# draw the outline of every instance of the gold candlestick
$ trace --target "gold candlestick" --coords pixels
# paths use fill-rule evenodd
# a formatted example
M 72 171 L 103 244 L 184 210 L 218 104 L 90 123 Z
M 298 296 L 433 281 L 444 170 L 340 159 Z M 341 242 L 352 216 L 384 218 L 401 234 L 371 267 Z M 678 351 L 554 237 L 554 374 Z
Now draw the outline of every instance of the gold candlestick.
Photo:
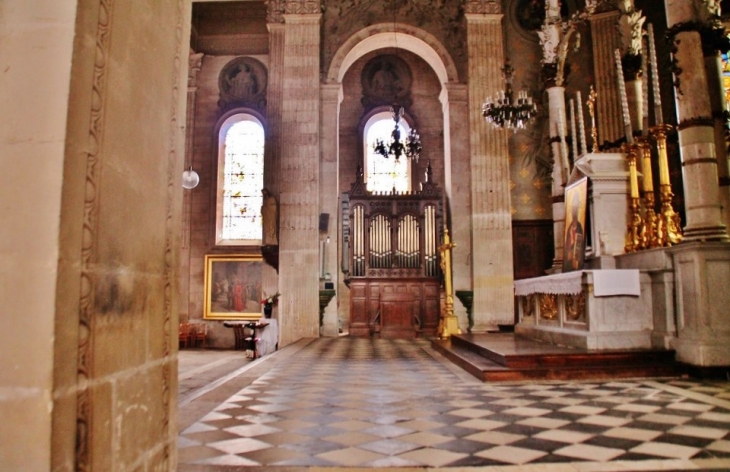
M 444 243 L 438 248 L 441 255 L 441 267 L 444 277 L 445 303 L 444 308 L 439 325 L 438 333 L 439 339 L 446 339 L 450 338 L 452 334 L 462 334 L 458 324 L 458 320 L 454 313 L 453 308 L 454 304 L 453 299 L 451 256 L 451 250 L 457 245 L 451 242 L 448 229 L 444 227 Z
M 628 224 L 625 242 L 625 252 L 630 253 L 645 248 L 646 244 L 645 236 L 646 230 L 644 222 L 640 212 L 640 203 L 638 185 L 638 178 L 636 170 L 637 157 L 640 151 L 640 146 L 636 144 L 623 144 L 622 151 L 626 153 L 629 171 L 630 189 L 630 220 Z
M 657 216 L 655 210 L 655 195 L 653 187 L 653 175 L 651 165 L 651 148 L 648 137 L 644 136 L 637 139 L 642 157 L 642 171 L 643 175 L 642 182 L 643 198 L 645 211 L 644 218 L 645 230 L 643 247 L 648 248 L 659 247 L 657 236 Z
M 598 139 L 596 123 L 595 116 L 595 104 L 597 96 L 596 91 L 591 84 L 587 104 L 591 120 L 592 152 L 596 153 L 599 151 L 598 144 Z
M 657 145 L 660 180 L 659 190 L 661 205 L 660 213 L 657 218 L 656 239 L 658 247 L 667 247 L 681 242 L 683 238 L 679 216 L 674 210 L 672 206 L 672 193 L 668 167 L 668 159 L 666 145 L 666 138 L 668 133 L 673 129 L 671 125 L 660 124 L 651 129 L 651 133 L 656 141 Z

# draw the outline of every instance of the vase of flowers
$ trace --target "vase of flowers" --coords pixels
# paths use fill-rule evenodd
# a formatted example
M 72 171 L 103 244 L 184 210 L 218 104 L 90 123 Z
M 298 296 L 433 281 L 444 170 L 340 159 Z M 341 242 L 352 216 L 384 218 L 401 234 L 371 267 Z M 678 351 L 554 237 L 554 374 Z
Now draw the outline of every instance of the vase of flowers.
M 267 296 L 264 292 L 264 298 L 260 301 L 263 306 L 264 314 L 266 317 L 270 317 L 272 313 L 273 305 L 275 305 L 278 301 L 280 294 L 281 293 L 277 292 L 272 295 Z

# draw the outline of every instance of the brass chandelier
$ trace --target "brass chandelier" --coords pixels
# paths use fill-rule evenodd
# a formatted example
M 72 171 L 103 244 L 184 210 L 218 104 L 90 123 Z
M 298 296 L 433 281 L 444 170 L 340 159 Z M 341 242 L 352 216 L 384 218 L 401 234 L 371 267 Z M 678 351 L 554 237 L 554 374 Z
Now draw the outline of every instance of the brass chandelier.
M 404 107 L 391 106 L 390 110 L 395 124 L 394 129 L 391 134 L 391 140 L 387 145 L 383 140 L 377 139 L 373 146 L 374 152 L 386 158 L 393 156 L 397 162 L 401 156 L 405 156 L 417 163 L 422 149 L 419 135 L 415 129 L 411 129 L 406 138 L 404 144 L 401 140 L 401 132 L 399 123 L 404 113 Z M 396 107 L 399 109 L 396 113 Z
M 493 124 L 495 127 L 511 129 L 515 131 L 518 129 L 523 129 L 534 120 L 537 110 L 532 98 L 528 95 L 526 91 L 519 91 L 515 100 L 512 85 L 512 80 L 514 72 L 508 61 L 502 69 L 502 75 L 505 81 L 506 87 L 495 99 L 489 98 L 483 105 L 482 113 L 486 121 Z

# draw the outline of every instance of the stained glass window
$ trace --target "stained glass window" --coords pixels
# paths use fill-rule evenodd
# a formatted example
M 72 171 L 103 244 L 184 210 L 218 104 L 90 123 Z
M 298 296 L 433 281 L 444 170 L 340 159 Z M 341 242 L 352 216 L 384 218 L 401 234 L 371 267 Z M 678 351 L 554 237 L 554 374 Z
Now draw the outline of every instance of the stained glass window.
M 221 129 L 223 163 L 219 191 L 221 220 L 218 241 L 222 244 L 261 244 L 262 234 L 262 220 L 261 216 L 264 158 L 264 131 L 260 122 L 251 115 L 240 114 L 228 119 Z
M 380 138 L 387 146 L 391 140 L 391 134 L 394 128 L 394 122 L 390 113 L 379 113 L 372 118 L 366 127 L 365 152 L 365 178 L 368 191 L 391 193 L 395 187 L 396 192 L 405 192 L 410 191 L 410 163 L 408 157 L 402 156 L 397 162 L 393 156 L 386 158 L 374 152 L 374 143 Z M 401 135 L 403 137 L 407 136 L 410 129 L 402 119 L 399 124 Z

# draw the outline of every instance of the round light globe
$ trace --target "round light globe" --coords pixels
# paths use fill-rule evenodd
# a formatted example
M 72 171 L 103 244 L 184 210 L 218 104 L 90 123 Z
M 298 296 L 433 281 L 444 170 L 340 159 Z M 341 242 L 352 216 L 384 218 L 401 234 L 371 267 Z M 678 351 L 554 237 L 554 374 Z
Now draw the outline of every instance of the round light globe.
M 191 168 L 183 172 L 182 180 L 182 184 L 185 189 L 192 189 L 196 187 L 199 183 L 200 178 L 198 174 Z

